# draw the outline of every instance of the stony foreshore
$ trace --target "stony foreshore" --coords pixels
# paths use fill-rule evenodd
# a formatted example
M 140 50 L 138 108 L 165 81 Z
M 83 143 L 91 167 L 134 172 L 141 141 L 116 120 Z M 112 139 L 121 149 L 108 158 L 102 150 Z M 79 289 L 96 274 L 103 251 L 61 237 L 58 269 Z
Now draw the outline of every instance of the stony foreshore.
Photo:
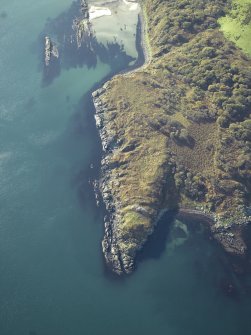
M 115 203 L 108 186 L 108 182 L 110 177 L 109 172 L 109 167 L 108 163 L 109 159 L 109 136 L 107 133 L 103 123 L 104 121 L 104 114 L 108 108 L 103 105 L 100 96 L 105 90 L 105 88 L 101 88 L 96 91 L 92 94 L 95 108 L 96 112 L 95 116 L 96 124 L 100 135 L 104 156 L 101 162 L 101 167 L 102 177 L 99 183 L 99 189 L 101 193 L 103 201 L 105 205 L 107 211 L 107 215 L 104 219 L 104 237 L 102 243 L 102 248 L 105 259 L 108 265 L 118 274 L 123 273 L 124 269 L 121 260 L 121 256 L 117 245 L 116 234 L 115 211 Z
M 180 208 L 177 215 L 177 219 L 192 219 L 199 220 L 206 223 L 211 231 L 214 238 L 223 247 L 225 251 L 232 255 L 245 256 L 247 249 L 246 243 L 243 238 L 243 231 L 247 224 L 249 220 L 241 224 L 237 224 L 233 222 L 229 225 L 223 226 L 220 224 L 217 225 L 217 222 L 221 222 L 214 213 L 203 212 L 202 210 L 199 210 L 187 208 Z
M 119 245 L 119 223 L 121 219 L 119 213 L 120 204 L 118 199 L 114 199 L 111 190 L 111 181 L 112 177 L 110 171 L 111 167 L 109 163 L 110 157 L 114 148 L 114 140 L 107 131 L 104 123 L 105 121 L 104 115 L 109 107 L 103 103 L 100 97 L 105 91 L 106 85 L 92 93 L 96 113 L 95 115 L 96 125 L 98 129 L 101 140 L 104 156 L 101 162 L 101 178 L 99 182 L 99 189 L 106 208 L 107 214 L 104 219 L 104 235 L 102 243 L 102 249 L 107 264 L 111 269 L 111 270 L 119 275 L 131 273 L 134 268 L 134 259 L 137 251 L 135 249 L 135 254 L 128 254 L 124 252 L 121 249 Z
M 101 177 L 99 187 L 107 212 L 107 214 L 104 219 L 104 237 L 102 243 L 102 249 L 107 264 L 111 269 L 111 270 L 119 275 L 131 273 L 134 269 L 135 265 L 135 258 L 137 251 L 141 249 L 146 241 L 144 241 L 128 253 L 126 249 L 122 250 L 120 246 L 120 238 L 119 223 L 121 220 L 119 210 L 121 206 L 118 200 L 113 197 L 110 188 L 111 177 L 113 178 L 110 173 L 109 158 L 114 148 L 119 145 L 118 141 L 115 145 L 114 138 L 108 133 L 104 123 L 105 119 L 104 115 L 109 108 L 101 99 L 102 94 L 106 91 L 107 84 L 104 84 L 103 87 L 92 93 L 94 105 L 96 112 L 95 116 L 96 124 L 101 140 L 104 156 L 101 162 Z M 141 69 L 151 62 L 151 54 L 148 46 L 146 42 L 146 22 L 142 11 L 139 15 L 136 36 L 136 43 L 139 55 L 137 60 L 134 65 L 130 66 L 128 69 L 121 71 L 119 75 L 131 74 Z M 157 214 L 155 219 L 157 219 Z

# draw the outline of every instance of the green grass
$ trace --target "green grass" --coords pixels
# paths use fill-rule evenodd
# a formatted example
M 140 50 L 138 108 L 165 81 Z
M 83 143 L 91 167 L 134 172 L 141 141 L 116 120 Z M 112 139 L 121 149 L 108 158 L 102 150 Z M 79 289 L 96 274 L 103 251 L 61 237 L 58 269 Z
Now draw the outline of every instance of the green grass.
M 219 22 L 221 26 L 221 30 L 224 32 L 225 36 L 233 42 L 247 54 L 251 57 L 251 0 L 233 0 L 232 4 L 232 8 L 229 14 L 219 19 Z

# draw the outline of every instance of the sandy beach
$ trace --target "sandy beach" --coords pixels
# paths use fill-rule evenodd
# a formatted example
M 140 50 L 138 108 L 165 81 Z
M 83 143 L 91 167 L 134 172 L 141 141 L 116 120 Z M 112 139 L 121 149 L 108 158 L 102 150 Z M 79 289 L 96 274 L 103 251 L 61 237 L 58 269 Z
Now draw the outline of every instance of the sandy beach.
M 108 8 L 95 6 L 91 6 L 89 10 L 89 17 L 91 22 L 93 20 L 99 18 L 103 16 L 111 16 L 112 14 L 110 9 Z
M 89 0 L 89 13 L 93 28 L 96 33 L 97 40 L 105 45 L 108 43 L 118 43 L 122 45 L 126 54 L 136 59 L 138 55 L 135 44 L 135 39 L 137 27 L 138 20 L 138 16 L 140 12 L 140 5 L 136 2 L 131 2 L 126 0 L 110 1 L 103 1 Z

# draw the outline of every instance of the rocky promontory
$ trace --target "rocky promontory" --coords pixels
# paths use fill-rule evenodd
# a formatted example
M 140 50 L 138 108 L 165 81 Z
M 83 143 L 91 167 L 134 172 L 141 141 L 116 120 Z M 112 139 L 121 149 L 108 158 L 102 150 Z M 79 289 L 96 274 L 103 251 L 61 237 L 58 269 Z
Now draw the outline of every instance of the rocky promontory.
M 107 211 L 107 215 L 104 220 L 104 237 L 102 243 L 102 249 L 107 263 L 112 270 L 118 274 L 129 273 L 133 271 L 136 252 L 140 249 L 144 242 L 135 241 L 133 235 L 131 239 L 125 235 L 121 226 L 123 219 L 121 211 L 122 205 L 119 199 L 113 191 L 113 185 L 119 186 L 118 182 L 116 182 L 118 176 L 116 174 L 116 163 L 112 164 L 112 154 L 118 149 L 120 145 L 105 126 L 106 121 L 105 116 L 109 108 L 102 100 L 101 97 L 105 91 L 105 87 L 98 90 L 93 93 L 93 99 L 96 111 L 95 119 L 102 143 L 104 155 L 101 163 L 102 165 L 102 177 L 99 186 Z M 138 207 L 138 211 L 143 211 L 146 216 L 150 215 L 143 209 Z
M 109 81 L 100 89 L 93 93 L 93 99 L 96 110 L 95 118 L 103 146 L 102 172 L 100 182 L 100 190 L 106 206 L 105 231 L 102 245 L 105 258 L 112 270 L 118 274 L 129 273 L 134 269 L 136 256 L 154 230 L 159 218 L 165 210 L 178 210 L 180 216 L 189 215 L 196 216 L 208 223 L 213 236 L 223 247 L 229 253 L 240 256 L 246 255 L 244 229 L 250 221 L 251 157 L 250 137 L 251 133 L 250 112 L 250 102 L 251 82 L 250 78 L 251 60 L 220 32 L 218 21 L 229 9 L 229 3 L 219 0 L 188 1 L 180 3 L 176 1 L 148 0 L 143 3 L 148 22 L 148 37 L 151 47 L 151 59 L 147 65 L 135 71 L 117 75 Z
M 166 210 L 166 205 L 161 204 L 166 200 L 161 196 L 156 199 L 155 209 L 152 203 L 144 204 L 139 191 L 138 196 L 139 200 L 135 203 L 134 198 L 125 202 L 121 198 L 122 194 L 120 194 L 121 181 L 126 174 L 121 171 L 125 169 L 131 170 L 128 163 L 124 162 L 124 168 L 120 171 L 120 162 L 114 160 L 114 156 L 120 151 L 127 153 L 134 149 L 134 145 L 124 146 L 122 139 L 121 142 L 115 134 L 109 130 L 109 119 L 105 116 L 115 112 L 102 98 L 110 84 L 106 84 L 103 88 L 98 90 L 93 93 L 93 99 L 96 111 L 95 119 L 102 143 L 104 154 L 102 161 L 102 176 L 100 182 L 100 189 L 107 212 L 104 225 L 105 225 L 104 236 L 102 243 L 103 252 L 107 263 L 116 274 L 131 273 L 135 266 L 135 257 L 137 253 L 143 246 L 149 235 L 153 233 L 154 225 L 158 221 L 158 217 L 162 214 L 162 208 Z M 163 181 L 168 178 L 168 169 L 164 168 L 160 178 L 159 182 Z

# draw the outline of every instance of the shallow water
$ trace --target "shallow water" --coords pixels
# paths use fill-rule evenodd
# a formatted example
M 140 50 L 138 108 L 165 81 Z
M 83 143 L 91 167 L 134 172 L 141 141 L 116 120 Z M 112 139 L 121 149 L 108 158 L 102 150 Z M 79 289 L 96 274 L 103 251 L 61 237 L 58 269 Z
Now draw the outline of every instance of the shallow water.
M 47 17 L 55 18 L 70 8 L 71 0 L 45 0 L 37 2 L 30 0 L 1 0 L 1 9 L 5 14 L 0 17 L 0 172 L 0 335 L 48 335 L 155 334 L 182 335 L 186 334 L 201 335 L 247 335 L 251 333 L 250 317 L 251 305 L 249 297 L 237 278 L 232 273 L 224 255 L 202 230 L 199 223 L 192 223 L 187 226 L 178 223 L 171 229 L 166 229 L 167 239 L 163 236 L 165 229 L 160 231 L 160 239 L 155 240 L 149 248 L 147 257 L 140 264 L 136 273 L 124 280 L 116 280 L 108 275 L 104 268 L 100 244 L 102 236 L 102 212 L 95 207 L 94 197 L 89 182 L 98 169 L 100 157 L 100 145 L 94 123 L 93 112 L 88 93 L 90 89 L 113 71 L 124 68 L 129 60 L 121 53 L 117 56 L 116 69 L 112 66 L 113 62 L 104 63 L 98 60 L 95 66 L 62 67 L 59 75 L 48 85 L 42 85 L 42 76 L 39 52 L 39 36 L 44 29 Z M 235 290 L 231 295 L 226 294 L 229 282 L 234 284 Z M 167 217 L 162 220 L 162 225 L 171 224 Z M 94 163 L 94 169 L 89 168 Z

